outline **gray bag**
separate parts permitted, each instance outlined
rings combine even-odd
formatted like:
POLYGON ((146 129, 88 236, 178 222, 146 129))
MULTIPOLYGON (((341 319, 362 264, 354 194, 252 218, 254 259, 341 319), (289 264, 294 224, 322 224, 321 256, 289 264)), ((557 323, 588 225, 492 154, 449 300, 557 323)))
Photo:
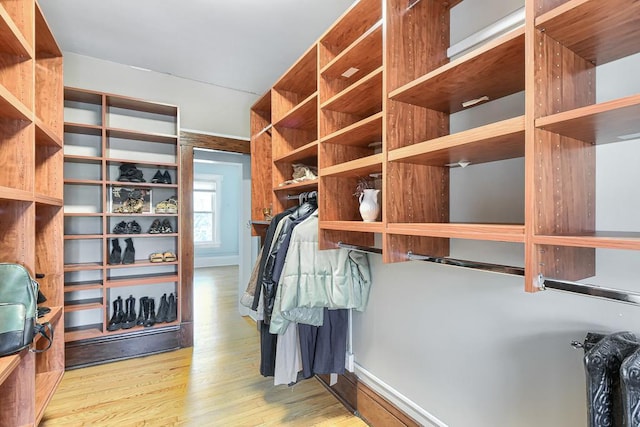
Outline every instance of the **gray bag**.
POLYGON ((46 351, 51 345, 53 340, 53 330, 49 322, 42 324, 37 323, 37 309, 38 283, 30 275, 26 268, 19 264, 5 263, 0 263, 0 356, 16 353, 29 346, 37 334, 41 334, 48 342, 48 346, 36 352, 46 351))

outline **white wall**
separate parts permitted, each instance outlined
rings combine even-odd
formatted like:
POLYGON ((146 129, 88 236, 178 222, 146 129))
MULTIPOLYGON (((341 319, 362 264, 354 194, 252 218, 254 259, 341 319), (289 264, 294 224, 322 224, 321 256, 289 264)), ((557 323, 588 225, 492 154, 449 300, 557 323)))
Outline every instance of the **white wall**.
MULTIPOLYGON (((550 291, 525 294, 523 278, 469 270, 417 261, 386 265, 374 254, 371 259, 374 279, 369 305, 365 314, 354 313, 354 348, 357 369, 363 380, 389 396, 426 425, 493 427, 585 426, 587 409, 582 353, 568 345, 573 340, 582 341, 588 331, 608 332, 627 330, 640 333, 640 308, 571 294, 550 291)), ((451 176, 451 218, 455 221, 484 220, 523 221, 523 159, 453 169, 451 176)), ((597 227, 601 230, 623 230, 640 231, 640 200, 637 185, 640 180, 640 141, 597 146, 597 227)), ((585 282, 639 291, 640 254, 628 251, 597 250, 597 275, 585 282)), ((640 54, 597 69, 597 97, 599 102, 640 92, 640 54)), ((523 2, 466 0, 454 9, 452 41, 456 41, 491 22, 492 13, 507 14, 523 2)), ((451 257, 523 266, 523 245, 452 240, 451 257)), ((452 118, 452 129, 456 131, 488 121, 524 113, 521 93, 477 108, 474 114, 460 113, 452 118)))
POLYGON ((169 103, 180 107, 181 128, 245 138, 249 138, 249 113, 251 105, 258 99, 257 95, 185 79, 151 71, 144 71, 120 64, 68 52, 64 52, 64 85, 106 92, 158 102, 169 103))

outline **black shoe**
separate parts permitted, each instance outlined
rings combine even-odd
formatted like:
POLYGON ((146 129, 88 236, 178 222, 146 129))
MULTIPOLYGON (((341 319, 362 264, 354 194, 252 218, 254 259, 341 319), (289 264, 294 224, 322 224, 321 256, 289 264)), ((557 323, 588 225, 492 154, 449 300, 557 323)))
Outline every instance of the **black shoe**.
POLYGON ((113 230, 113 234, 123 234, 127 233, 127 223, 124 221, 122 221, 116 225, 113 230))
POLYGON ((126 224, 126 234, 140 234, 141 232, 141 228, 139 224, 134 220, 126 224))
POLYGON ((149 315, 148 316, 146 320, 145 319, 144 327, 149 327, 154 326, 156 322, 155 307, 155 302, 153 298, 148 298, 147 302, 149 315))
POLYGON ((148 297, 144 296, 146 297, 141 297, 139 301, 139 314, 136 321, 136 325, 141 326, 143 326, 145 322, 148 318, 149 313, 147 299, 148 301, 148 297))
POLYGON ((125 300, 126 308, 126 312, 123 318, 122 325, 122 329, 129 329, 135 326, 136 324, 135 301, 135 299, 131 294, 130 297, 125 300))
POLYGON ((134 173, 128 177, 130 182, 137 182, 142 183, 146 182, 143 177, 143 172, 139 170, 136 170, 135 173, 134 173))
POLYGON ((119 171, 120 169, 120 174, 117 180, 117 181, 124 182, 130 182, 132 174, 137 170, 135 164, 131 164, 125 163, 121 165, 120 164, 119 171))
POLYGON ((116 264, 120 264, 122 262, 121 255, 121 247, 120 247, 118 239, 112 239, 112 247, 113 245, 112 251, 109 257, 108 264, 112 265, 116 264))
POLYGON ((113 301, 113 312, 112 317, 107 327, 107 331, 114 331, 120 329, 122 326, 122 322, 124 317, 124 313, 122 308, 123 301, 119 295, 116 300, 113 301))
POLYGON ((173 293, 172 292, 168 298, 168 312, 166 320, 167 323, 171 323, 177 320, 177 300, 173 293))
POLYGON ((164 219, 161 226, 160 227, 161 233, 167 234, 172 233, 174 232, 170 222, 168 219, 164 219))
POLYGON ((165 171, 163 175, 163 180, 162 182, 166 184, 172 184, 171 176, 170 175, 168 171, 165 171))
POLYGON ((158 310, 158 313, 156 317, 156 323, 165 323, 167 318, 168 310, 168 305, 166 293, 165 292, 161 298, 158 310))
POLYGON ((126 246, 122 259, 122 264, 131 264, 135 263, 135 249, 133 245, 133 242, 131 238, 127 238, 126 240, 125 238, 126 246))
POLYGON ((159 169, 155 174, 151 180, 151 183, 164 183, 164 176, 163 174, 159 169))
POLYGON ((149 234, 157 234, 162 233, 162 228, 161 223, 159 219, 155 219, 151 225, 148 231, 149 234))

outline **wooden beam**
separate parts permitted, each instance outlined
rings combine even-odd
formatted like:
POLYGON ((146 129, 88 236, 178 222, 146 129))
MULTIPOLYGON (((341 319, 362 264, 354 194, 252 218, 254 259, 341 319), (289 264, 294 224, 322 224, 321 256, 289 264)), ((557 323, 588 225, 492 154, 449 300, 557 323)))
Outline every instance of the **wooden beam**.
POLYGON ((180 141, 183 146, 187 145, 197 148, 202 148, 239 153, 246 154, 250 154, 250 142, 251 141, 205 134, 192 132, 180 131, 180 141))

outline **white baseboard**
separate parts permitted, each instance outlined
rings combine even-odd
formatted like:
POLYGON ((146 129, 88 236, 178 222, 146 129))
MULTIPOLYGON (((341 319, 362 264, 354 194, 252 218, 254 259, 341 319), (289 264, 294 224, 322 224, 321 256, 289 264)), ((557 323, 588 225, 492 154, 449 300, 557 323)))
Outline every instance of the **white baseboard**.
POLYGON ((425 426, 444 427, 449 427, 445 423, 425 410, 390 386, 361 366, 356 361, 355 366, 355 373, 358 377, 358 381, 362 382, 394 405, 399 409, 412 418, 420 424, 425 426))
POLYGON ((236 255, 232 256, 208 257, 196 257, 194 260, 194 268, 217 267, 221 266, 238 265, 239 263, 239 257, 236 255))

